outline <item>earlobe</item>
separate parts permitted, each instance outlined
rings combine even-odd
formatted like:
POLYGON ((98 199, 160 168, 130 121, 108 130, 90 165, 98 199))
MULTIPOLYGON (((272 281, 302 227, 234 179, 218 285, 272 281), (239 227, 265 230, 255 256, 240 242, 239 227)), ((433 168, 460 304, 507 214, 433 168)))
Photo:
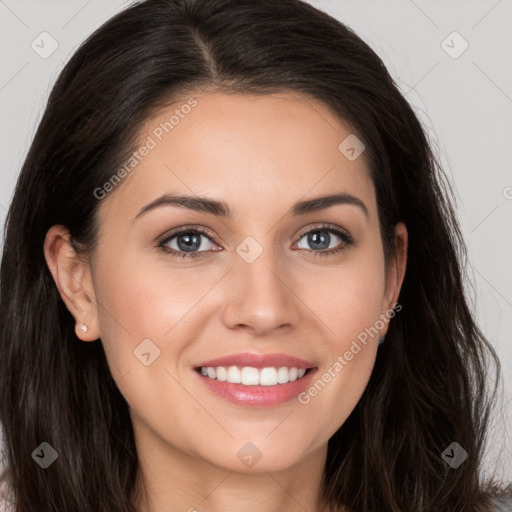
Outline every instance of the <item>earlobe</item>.
POLYGON ((89 265, 79 258, 71 243, 69 230, 64 225, 55 225, 48 230, 44 244, 44 252, 46 261, 60 295, 67 308, 76 320, 75 330, 77 337, 84 341, 93 341, 99 338, 96 303, 89 265))

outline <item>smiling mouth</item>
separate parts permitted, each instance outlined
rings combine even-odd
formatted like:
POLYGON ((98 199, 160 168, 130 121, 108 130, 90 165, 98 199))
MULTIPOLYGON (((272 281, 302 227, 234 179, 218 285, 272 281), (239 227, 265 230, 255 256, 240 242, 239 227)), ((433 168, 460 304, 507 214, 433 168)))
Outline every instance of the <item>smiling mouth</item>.
POLYGON ((245 386, 277 386, 302 379, 307 374, 311 372, 314 368, 302 368, 282 366, 278 367, 270 367, 259 368, 247 366, 228 366, 206 367, 195 367, 195 371, 199 373, 204 377, 210 379, 233 384, 239 384, 245 386))

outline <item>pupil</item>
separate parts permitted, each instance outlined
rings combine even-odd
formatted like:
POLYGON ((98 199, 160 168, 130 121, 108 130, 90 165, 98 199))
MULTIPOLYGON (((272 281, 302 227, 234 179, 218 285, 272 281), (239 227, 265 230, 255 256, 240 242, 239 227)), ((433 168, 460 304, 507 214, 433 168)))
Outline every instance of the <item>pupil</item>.
POLYGON ((328 248, 330 239, 330 235, 322 231, 314 231, 308 235, 308 241, 312 246, 313 248, 318 249, 323 249, 328 248), (324 245, 322 248, 322 243, 324 245), (320 247, 317 245, 320 244, 320 247))
POLYGON ((200 245, 200 238, 198 234, 185 234, 179 236, 177 242, 178 240, 178 246, 181 250, 188 251, 191 249, 198 249, 200 245), (185 241, 182 245, 181 240, 185 241))

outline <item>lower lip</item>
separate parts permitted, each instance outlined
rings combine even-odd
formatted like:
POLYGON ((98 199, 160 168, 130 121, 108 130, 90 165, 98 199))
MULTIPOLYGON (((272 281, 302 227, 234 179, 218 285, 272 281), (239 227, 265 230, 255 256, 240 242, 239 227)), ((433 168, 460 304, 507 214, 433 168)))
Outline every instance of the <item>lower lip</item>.
POLYGON ((212 391, 230 402, 238 405, 256 407, 266 407, 279 405, 287 402, 295 398, 309 386, 312 378, 318 368, 312 368, 303 377, 294 381, 283 384, 278 384, 274 386, 263 386, 259 385, 247 386, 240 384, 235 384, 203 376, 199 371, 194 371, 206 386, 212 391))

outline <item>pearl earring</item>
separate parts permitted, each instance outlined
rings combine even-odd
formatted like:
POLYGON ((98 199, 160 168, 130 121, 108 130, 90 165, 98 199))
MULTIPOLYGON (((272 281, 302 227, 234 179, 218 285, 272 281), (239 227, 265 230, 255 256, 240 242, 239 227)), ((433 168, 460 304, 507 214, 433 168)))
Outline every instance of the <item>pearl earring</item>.
POLYGON ((383 343, 385 339, 385 335, 384 335, 380 337, 379 340, 378 344, 381 345, 383 343))
POLYGON ((83 332, 87 332, 88 328, 85 324, 82 324, 81 328, 83 332))

